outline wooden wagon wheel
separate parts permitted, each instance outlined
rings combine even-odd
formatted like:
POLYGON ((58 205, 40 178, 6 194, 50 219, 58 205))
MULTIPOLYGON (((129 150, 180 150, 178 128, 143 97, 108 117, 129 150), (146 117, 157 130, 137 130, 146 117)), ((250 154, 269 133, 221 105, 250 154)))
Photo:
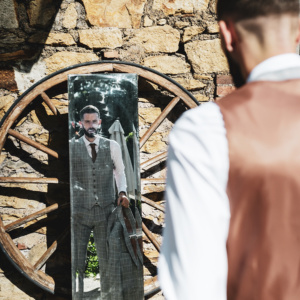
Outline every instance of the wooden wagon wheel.
MULTIPOLYGON (((144 145, 176 105, 179 102, 183 103, 187 109, 196 107, 198 104, 197 100, 187 91, 176 82, 164 75, 154 70, 134 64, 130 63, 115 61, 105 61, 103 62, 91 62, 74 66, 61 70, 46 77, 42 80, 35 84, 23 94, 19 98, 9 109, 0 123, 0 153, 2 152, 8 137, 12 138, 37 149, 47 154, 52 159, 58 159, 62 155, 59 150, 57 151, 50 149, 49 145, 44 145, 19 132, 16 127, 21 118, 30 113, 34 106, 34 102, 40 101, 53 113, 51 114, 59 119, 60 113, 53 100, 51 100, 54 87, 59 87, 59 94, 66 93, 68 75, 73 74, 85 74, 109 72, 136 73, 142 78, 157 85, 165 91, 171 99, 168 104, 157 118, 147 130, 140 139, 140 148, 144 145)), ((27 223, 40 217, 45 216, 54 211, 58 212, 64 205, 60 203, 54 203, 45 208, 28 215, 8 224, 4 225, 0 217, 0 246, 4 252, 16 268, 26 277, 43 289, 53 293, 55 289, 55 283, 53 278, 48 274, 42 270, 42 268, 57 248, 60 241, 66 236, 67 232, 63 232, 48 248, 42 256, 33 264, 26 259, 15 244, 10 234, 11 231, 22 226, 27 223)), ((50 177, 43 177, 0 177, 0 184, 34 184, 53 185, 62 183, 60 178, 50 177)), ((146 170, 156 164, 160 163, 166 159, 166 152, 157 155, 141 163, 141 170, 146 170)), ((143 223, 143 231, 153 244, 155 248, 159 251, 160 245, 156 238, 147 227, 143 223)), ((142 184, 159 184, 165 182, 165 178, 142 178, 142 184)), ((164 211, 164 207, 143 196, 141 201, 159 210, 164 211)), ((150 290, 155 286, 156 276, 153 279, 146 282, 146 290, 150 290)), ((67 126, 63 129, 67 132, 67 126)))

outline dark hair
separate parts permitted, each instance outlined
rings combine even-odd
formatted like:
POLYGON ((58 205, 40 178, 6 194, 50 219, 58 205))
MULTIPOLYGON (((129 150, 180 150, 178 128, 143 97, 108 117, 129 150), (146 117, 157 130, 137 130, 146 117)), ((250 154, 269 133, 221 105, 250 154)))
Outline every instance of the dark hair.
POLYGON ((287 13, 295 15, 299 15, 299 0, 217 0, 217 14, 219 20, 223 20, 229 17, 236 21, 246 19, 253 18, 261 16, 276 15, 287 13))
POLYGON ((88 105, 84 107, 80 112, 80 120, 83 120, 84 114, 88 113, 89 114, 93 113, 97 113, 99 118, 100 118, 100 114, 99 110, 94 106, 92 105, 88 105))

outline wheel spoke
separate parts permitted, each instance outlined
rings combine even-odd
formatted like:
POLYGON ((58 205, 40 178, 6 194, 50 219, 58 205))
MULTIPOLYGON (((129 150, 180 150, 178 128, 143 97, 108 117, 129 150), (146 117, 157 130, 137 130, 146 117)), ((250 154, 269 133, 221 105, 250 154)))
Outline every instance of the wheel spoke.
POLYGON ((165 78, 164 78, 159 75, 147 70, 133 66, 118 64, 113 64, 113 70, 119 72, 131 73, 135 73, 156 84, 164 88, 178 96, 183 100, 188 107, 193 108, 197 107, 197 104, 188 96, 186 92, 185 92, 178 86, 165 78))
POLYGON ((13 222, 9 224, 4 227, 5 231, 8 232, 30 221, 42 216, 51 212, 59 208, 58 204, 53 204, 53 205, 34 213, 20 219, 13 222))
POLYGON ((41 178, 23 177, 0 177, 0 183, 29 183, 36 184, 34 183, 49 184, 55 184, 60 183, 58 179, 56 178, 41 178))
POLYGON ((42 267, 55 251, 56 251, 58 243, 64 239, 67 235, 69 231, 69 229, 65 229, 63 233, 59 236, 58 240, 53 242, 52 244, 47 250, 36 263, 33 268, 34 268, 35 272, 36 271, 42 268, 42 267))
POLYGON ((143 196, 141 196, 142 202, 143 202, 153 207, 157 208, 157 209, 162 211, 163 212, 165 211, 164 207, 154 202, 154 201, 147 198, 143 196))
POLYGON ((140 148, 142 148, 142 147, 153 133, 159 126, 163 121, 169 113, 175 106, 179 101, 182 98, 178 97, 174 97, 170 102, 159 116, 152 124, 150 127, 142 137, 141 136, 140 143, 140 148))
POLYGON ((140 164, 140 167, 141 171, 145 171, 147 169, 152 165, 156 163, 164 161, 167 157, 167 152, 164 152, 160 154, 140 164))
POLYGON ((43 92, 41 93, 41 97, 42 97, 44 101, 47 105, 54 115, 58 115, 58 111, 54 104, 53 104, 51 100, 45 92, 43 92))
POLYGON ((159 250, 160 252, 160 247, 159 243, 156 238, 146 226, 143 222, 142 224, 142 228, 144 232, 151 241, 158 252, 159 250))
POLYGON ((9 134, 22 141, 36 148, 37 149, 42 151, 56 158, 60 157, 59 156, 58 153, 41 144, 34 141, 27 137, 12 129, 9 129, 8 132, 9 134))
POLYGON ((141 181, 144 184, 162 184, 166 183, 166 178, 142 178, 141 181))

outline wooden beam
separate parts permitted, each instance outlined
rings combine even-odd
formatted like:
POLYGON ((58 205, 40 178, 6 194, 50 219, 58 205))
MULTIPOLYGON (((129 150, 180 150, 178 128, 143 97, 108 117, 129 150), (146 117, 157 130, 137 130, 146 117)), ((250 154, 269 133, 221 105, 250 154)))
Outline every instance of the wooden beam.
POLYGON ((160 252, 160 247, 159 243, 156 238, 146 226, 143 222, 142 224, 142 228, 144 232, 151 241, 158 252, 159 250, 160 252))
POLYGON ((36 271, 41 269, 42 267, 55 251, 56 251, 58 243, 64 239, 67 235, 69 232, 69 228, 68 228, 63 231, 63 232, 56 241, 55 240, 52 244, 41 257, 36 263, 33 268, 36 271))
POLYGON ((142 172, 143 171, 147 169, 154 164, 160 162, 164 161, 167 157, 167 153, 166 151, 140 164, 140 168, 142 172))
POLYGON ((41 97, 42 97, 44 101, 47 105, 54 115, 58 115, 58 111, 54 104, 53 104, 51 100, 45 92, 43 92, 41 93, 41 97))
POLYGON ((34 213, 19 219, 5 226, 4 229, 7 233, 8 232, 20 226, 29 222, 30 221, 42 216, 51 212, 57 209, 58 209, 58 204, 53 204, 53 205, 34 213))
POLYGON ((37 149, 42 151, 49 155, 53 156, 53 157, 57 158, 59 157, 58 153, 41 144, 34 141, 27 137, 12 129, 9 129, 8 132, 9 134, 22 141, 36 148, 37 149))
POLYGON ((32 266, 20 251, 15 244, 9 235, 4 230, 4 226, 0 217, 0 241, 1 247, 4 252, 8 254, 12 261, 22 272, 24 274, 30 278, 39 285, 44 287, 46 289, 51 293, 54 293, 55 285, 53 278, 41 271, 34 271, 32 266))
POLYGON ((165 211, 164 207, 154 202, 154 201, 143 196, 141 196, 141 198, 142 202, 143 202, 153 207, 157 208, 157 209, 162 211, 163 212, 165 211))
POLYGON ((141 137, 140 142, 140 148, 142 148, 142 147, 153 133, 159 126, 163 121, 169 113, 175 106, 179 101, 180 99, 180 97, 177 97, 173 98, 163 111, 153 123, 143 136, 141 137))
POLYGON ((142 178, 141 181, 144 184, 165 184, 166 182, 166 178, 142 178))
POLYGON ((17 183, 42 184, 55 184, 59 183, 59 180, 56 178, 41 178, 23 177, 0 177, 0 183, 17 183))

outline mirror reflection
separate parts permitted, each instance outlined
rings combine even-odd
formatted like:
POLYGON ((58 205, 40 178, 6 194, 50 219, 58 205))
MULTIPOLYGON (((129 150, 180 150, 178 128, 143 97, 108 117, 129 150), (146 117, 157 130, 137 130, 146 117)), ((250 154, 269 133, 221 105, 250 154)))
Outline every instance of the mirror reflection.
POLYGON ((137 74, 98 74, 96 75, 72 75, 68 77, 69 100, 69 145, 70 167, 71 215, 72 259, 72 291, 73 299, 138 300, 143 299, 143 276, 141 202, 139 170, 138 120, 137 99, 137 74))

